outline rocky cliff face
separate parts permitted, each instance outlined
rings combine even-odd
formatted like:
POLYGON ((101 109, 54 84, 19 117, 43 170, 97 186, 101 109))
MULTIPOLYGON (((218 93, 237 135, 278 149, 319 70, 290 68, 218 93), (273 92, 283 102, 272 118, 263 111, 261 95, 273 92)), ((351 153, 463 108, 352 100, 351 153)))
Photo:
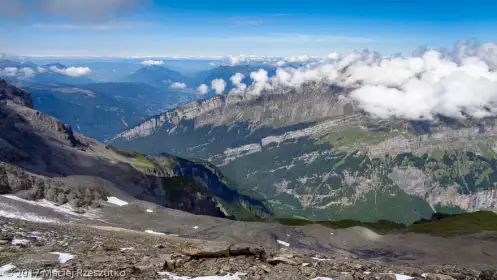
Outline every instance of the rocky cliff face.
POLYGON ((340 219, 347 218, 367 220, 386 219, 408 223, 430 215, 434 211, 446 211, 452 213, 485 209, 497 211, 494 199, 497 177, 497 159, 496 146, 497 124, 494 119, 474 120, 454 120, 443 117, 436 121, 408 121, 396 119, 371 119, 348 98, 348 90, 321 84, 308 84, 299 89, 282 89, 253 98, 235 95, 221 96, 187 105, 165 113, 159 117, 160 121, 150 120, 115 137, 113 144, 150 153, 167 152, 187 157, 194 157, 209 160, 221 168, 226 175, 233 180, 262 192, 269 199, 279 215, 287 217, 304 217, 314 219, 340 219), (417 170, 418 174, 400 179, 406 170, 417 170), (422 184, 417 181, 426 178, 422 184))
MULTIPOLYGON (((189 161, 166 155, 153 159, 139 153, 122 151, 94 140, 73 132, 71 127, 26 106, 31 104, 29 94, 0 80, 0 97, 7 102, 0 104, 0 153, 2 192, 19 195, 31 199, 45 198, 58 203, 73 203, 86 207, 90 204, 77 202, 88 198, 77 198, 74 193, 80 192, 83 185, 88 183, 88 178, 93 178, 91 184, 95 189, 86 191, 97 194, 90 201, 106 198, 105 193, 110 189, 117 189, 131 196, 160 205, 200 214, 223 217, 241 215, 245 217, 257 214, 248 207, 237 208, 237 213, 231 212, 229 203, 244 201, 251 205, 247 198, 238 191, 234 185, 229 186, 221 181, 221 175, 207 168, 202 169, 189 161), (160 160, 175 163, 169 166, 159 164, 160 160), (233 200, 228 200, 223 195, 225 190, 233 200), (74 183, 67 183, 67 178, 71 178, 74 183)), ((260 214, 268 215, 272 214, 261 200, 253 199, 261 209, 260 214)))
POLYGON ((33 107, 31 96, 29 93, 23 90, 17 88, 9 84, 5 80, 0 78, 0 102, 3 101, 5 102, 10 101, 20 105, 25 106, 31 108, 33 107))
POLYGON ((255 98, 251 98, 241 95, 235 94, 216 96, 207 100, 195 101, 153 117, 136 126, 116 135, 112 140, 123 139, 130 139, 149 136, 162 127, 173 128, 179 125, 181 121, 192 120, 195 128, 208 125, 216 126, 241 121, 248 122, 253 129, 265 126, 286 126, 303 122, 311 122, 320 119, 351 114, 356 110, 354 105, 343 93, 343 89, 317 84, 310 84, 299 90, 292 88, 283 88, 270 95, 265 95, 255 98))

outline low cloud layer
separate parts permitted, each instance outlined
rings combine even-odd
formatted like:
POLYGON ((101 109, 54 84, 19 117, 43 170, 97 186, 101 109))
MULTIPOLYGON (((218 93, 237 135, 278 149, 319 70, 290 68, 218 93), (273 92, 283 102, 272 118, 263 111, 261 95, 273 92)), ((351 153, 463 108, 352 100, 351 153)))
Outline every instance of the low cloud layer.
POLYGON ((88 67, 71 67, 60 69, 62 68, 57 68, 56 66, 52 66, 51 68, 50 66, 50 70, 56 73, 57 73, 73 77, 85 76, 91 73, 91 69, 88 67))
POLYGON ((18 68, 14 67, 7 67, 5 68, 4 68, 2 72, 4 75, 9 77, 16 76, 18 72, 18 68))
POLYGON ((55 73, 64 75, 72 77, 76 77, 85 76, 91 73, 91 69, 88 67, 77 67, 59 68, 56 66, 52 66, 48 68, 44 68, 39 66, 35 68, 23 67, 24 68, 13 67, 7 67, 3 69, 0 69, 0 74, 5 76, 12 77, 32 78, 39 74, 51 73, 55 73))
MULTIPOLYGON (((378 53, 369 51, 342 53, 330 53, 327 58, 319 62, 304 56, 284 59, 272 77, 263 69, 249 74, 253 82, 243 92, 249 95, 259 95, 279 88, 290 87, 298 87, 311 82, 337 85, 350 89, 348 96, 357 102, 358 106, 375 117, 383 118, 396 117, 408 119, 434 119, 438 114, 458 118, 470 117, 479 118, 497 115, 497 44, 489 43, 480 45, 462 41, 451 51, 419 49, 410 58, 397 55, 385 57, 378 53), (284 67, 285 62, 307 62, 301 67, 284 67)), ((240 81, 240 76, 233 76, 231 80, 235 88, 240 81)), ((225 87, 218 81, 218 94, 225 87)))
POLYGON ((226 87, 226 82, 222 79, 216 79, 211 82, 211 87, 216 93, 217 94, 223 94, 226 87))
POLYGON ((202 84, 197 88, 197 92, 202 95, 207 94, 209 92, 209 88, 206 84, 202 84))
POLYGON ((34 69, 29 68, 25 67, 26 68, 23 68, 19 71, 23 73, 24 77, 29 78, 31 78, 35 76, 36 72, 34 69))
POLYGON ((243 93, 247 87, 247 85, 242 82, 245 77, 244 75, 240 73, 235 73, 230 79, 230 80, 234 87, 232 90, 232 92, 241 93, 243 93))
POLYGON ((177 82, 173 83, 170 86, 170 88, 177 89, 184 89, 188 86, 184 83, 177 82))
POLYGON ((155 65, 162 65, 165 63, 161 60, 146 60, 141 62, 142 65, 150 66, 155 65))

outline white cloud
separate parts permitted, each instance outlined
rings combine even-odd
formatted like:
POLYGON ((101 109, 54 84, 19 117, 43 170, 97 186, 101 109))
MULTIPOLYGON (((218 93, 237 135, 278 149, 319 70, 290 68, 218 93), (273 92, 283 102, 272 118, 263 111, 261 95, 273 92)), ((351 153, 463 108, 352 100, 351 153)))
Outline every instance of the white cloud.
POLYGON ((230 64, 235 65, 240 63, 241 61, 242 60, 238 57, 232 56, 229 57, 230 64))
POLYGON ((250 74, 251 79, 254 81, 251 87, 250 92, 252 94, 256 95, 260 95, 263 90, 271 88, 271 87, 268 82, 269 82, 268 72, 267 71, 263 69, 259 69, 259 70, 250 74))
POLYGON ((243 55, 234 56, 230 56, 229 59, 231 65, 245 64, 256 63, 264 63, 268 64, 277 62, 277 61, 281 59, 273 57, 268 57, 253 55, 247 55, 241 54, 243 55))
POLYGON ((16 76, 17 72, 18 72, 18 68, 14 67, 7 67, 3 69, 3 73, 7 76, 16 76))
POLYGON ((239 93, 244 91, 247 87, 247 85, 242 82, 245 77, 244 75, 240 73, 235 73, 230 79, 234 87, 232 90, 232 92, 239 93))
POLYGON ((440 114, 451 117, 463 118, 465 114, 478 118, 494 115, 497 113, 497 73, 490 70, 490 66, 477 56, 461 57, 461 64, 446 58, 442 58, 441 52, 430 50, 421 57, 395 58, 374 63, 370 65, 351 66, 348 70, 349 78, 345 81, 345 85, 355 82, 359 82, 363 85, 351 93, 351 97, 358 101, 361 108, 376 116, 385 118, 393 116, 410 119, 431 119, 440 114))
POLYGON ((36 71, 30 68, 25 67, 20 70, 20 72, 22 72, 26 78, 30 78, 35 76, 36 72, 36 71))
POLYGON ((197 89, 197 90, 199 93, 199 94, 203 95, 208 93, 209 91, 209 87, 205 84, 200 85, 197 89))
POLYGON ((306 54, 305 55, 295 56, 286 57, 284 60, 288 62, 306 62, 312 59, 311 58, 311 57, 306 54))
POLYGON ((215 89, 216 94, 223 94, 224 91, 226 86, 226 82, 222 79, 216 79, 211 81, 211 87, 214 91, 215 89))
POLYGON ((177 89, 183 89, 187 87, 188 86, 184 83, 176 82, 174 84, 173 82, 170 86, 170 88, 177 89))
POLYGON ((335 60, 339 58, 339 53, 335 52, 331 52, 333 53, 329 53, 327 56, 328 59, 335 60))
POLYGON ((143 65, 148 65, 146 66, 157 65, 162 65, 165 63, 161 60, 145 60, 140 63, 143 65))
POLYGON ((69 76, 74 77, 84 76, 89 74, 91 73, 91 69, 88 67, 70 67, 62 69, 58 68, 55 66, 51 66, 50 69, 53 72, 69 76))
POLYGON ((38 72, 41 73, 46 73, 47 71, 47 69, 43 68, 38 66, 37 69, 38 72))
MULTIPOLYGON (((383 57, 378 53, 369 51, 341 53, 331 53, 323 62, 310 61, 298 68, 286 67, 277 69, 274 76, 268 78, 268 73, 263 69, 250 73, 253 83, 244 91, 257 96, 267 90, 289 87, 297 88, 307 83, 323 83, 323 85, 333 84, 350 89, 344 93, 357 103, 358 107, 374 116, 382 118, 396 117, 408 119, 432 119, 439 115, 460 118, 467 116, 478 118, 489 116, 497 116, 497 44, 490 43, 479 45, 473 45, 463 42, 452 52, 444 52, 433 50, 421 50, 411 57, 404 57, 397 55, 383 57)), ((286 59, 291 61, 305 60, 305 56, 298 59, 286 59)), ((233 85, 240 77, 232 78, 233 85)), ((280 93, 286 92, 280 89, 280 93)))

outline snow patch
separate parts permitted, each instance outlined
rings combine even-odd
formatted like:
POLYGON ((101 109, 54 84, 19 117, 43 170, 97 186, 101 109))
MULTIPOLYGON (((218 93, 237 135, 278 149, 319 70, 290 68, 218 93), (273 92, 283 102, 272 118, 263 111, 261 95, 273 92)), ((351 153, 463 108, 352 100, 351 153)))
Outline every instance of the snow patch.
POLYGON ((57 223, 60 221, 53 219, 51 219, 40 216, 33 213, 30 213, 22 212, 12 206, 1 203, 0 204, 0 216, 8 218, 28 221, 32 222, 47 223, 57 223), (4 210, 7 208, 9 210, 4 210))
POLYGON ((205 276, 195 277, 181 276, 177 276, 176 274, 168 272, 158 272, 158 275, 163 276, 168 276, 168 278, 162 280, 240 280, 242 279, 238 276, 242 276, 247 275, 244 273, 240 273, 238 272, 234 274, 228 274, 224 276, 205 276))
POLYGON ((73 211, 75 210, 68 204, 65 204, 58 206, 51 202, 45 199, 38 200, 36 201, 28 200, 18 197, 14 195, 2 195, 3 197, 18 201, 20 201, 31 205, 40 206, 45 208, 49 208, 61 213, 67 214, 75 216, 83 216, 83 214, 79 214, 73 211))
POLYGON ((26 244, 30 243, 30 241, 25 239, 14 239, 11 241, 11 245, 28 245, 26 244))
POLYGON ((55 252, 51 252, 51 254, 54 254, 59 255, 59 261, 62 265, 63 264, 72 259, 76 256, 73 255, 68 253, 55 252))
POLYGON ((17 219, 22 220, 34 222, 51 223, 56 223, 59 221, 51 219, 50 219, 35 215, 31 214, 25 214, 23 215, 19 213, 15 213, 9 212, 2 210, 0 210, 0 216, 13 219, 17 219))
POLYGON ((414 278, 412 277, 400 274, 395 274, 396 280, 410 280, 414 278))
POLYGON ((11 264, 7 264, 0 267, 0 275, 1 275, 17 267, 11 264))
POLYGON ((165 233, 157 232, 150 230, 145 230, 146 233, 158 235, 167 235, 165 233))
POLYGON ((198 229, 199 227, 198 226, 194 226, 193 229, 198 229))
POLYGON ((126 251, 134 250, 134 248, 132 247, 127 247, 125 248, 121 248, 120 250, 121 252, 126 251))
POLYGON ((155 212, 153 210, 149 209, 147 209, 146 212, 150 213, 155 212))
POLYGON ((313 280, 334 280, 332 278, 326 277, 317 277, 315 278, 311 279, 313 280))
POLYGON ((280 240, 276 240, 278 244, 288 247, 290 246, 290 244, 284 241, 280 240))
POLYGON ((120 199, 116 197, 108 197, 107 200, 107 202, 120 206, 123 206, 129 204, 129 203, 120 199))

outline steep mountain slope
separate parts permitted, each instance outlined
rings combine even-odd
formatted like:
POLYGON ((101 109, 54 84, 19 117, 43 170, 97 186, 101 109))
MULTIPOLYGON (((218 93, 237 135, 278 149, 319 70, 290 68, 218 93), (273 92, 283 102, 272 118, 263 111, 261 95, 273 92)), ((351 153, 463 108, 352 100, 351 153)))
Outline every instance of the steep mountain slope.
POLYGON ((266 215, 272 214, 263 202, 247 194, 243 194, 233 185, 227 185, 219 171, 210 166, 166 155, 155 157, 148 157, 140 153, 122 151, 73 132, 71 127, 32 108, 31 94, 10 85, 5 80, 0 79, 0 159, 2 165, 0 169, 1 192, 13 194, 29 199, 46 199, 61 204, 69 202, 72 206, 83 207, 92 206, 100 198, 105 197, 108 192, 120 191, 139 199, 161 205, 195 213, 216 216, 250 217, 255 214, 266 215), (94 183, 88 184, 88 179, 94 183))
POLYGON ((39 74, 34 77, 33 80, 38 82, 47 83, 55 83, 64 84, 79 85, 84 84, 91 83, 94 81, 89 78, 83 76, 79 77, 73 77, 58 73, 48 72, 40 74, 39 74))
POLYGON ((125 82, 145 83, 157 87, 166 87, 176 82, 183 83, 188 83, 190 80, 182 74, 180 72, 174 71, 164 67, 155 65, 147 66, 141 68, 135 72, 121 79, 120 81, 125 82))
POLYGON ((127 125, 132 125, 140 123, 146 117, 151 115, 146 106, 137 106, 124 100, 120 99, 96 90, 92 90, 82 86, 78 86, 63 84, 50 84, 12 78, 8 80, 14 85, 30 92, 33 98, 34 108, 46 114, 53 116, 62 121, 74 127, 75 131, 82 133, 92 138, 102 141, 107 140, 118 132, 126 128, 127 125))
POLYGON ((127 128, 138 124, 150 116, 156 114, 174 106, 194 99, 195 94, 183 93, 166 88, 159 89, 143 83, 94 83, 77 85, 44 83, 9 76, 8 81, 16 86, 28 91, 32 94, 35 108, 45 113, 55 117, 72 126, 77 131, 100 141, 108 140, 117 133, 127 128))
POLYGON ((193 102, 155 117, 116 136, 112 144, 150 153, 167 152, 186 157, 204 158, 219 166, 230 179, 263 193, 282 217, 302 217, 319 220, 351 218, 366 221, 385 219, 407 223, 429 216, 435 211, 454 213, 484 209, 497 211, 497 163, 496 144, 497 125, 494 119, 456 121, 452 119, 440 117, 438 121, 406 121, 394 119, 379 120, 370 118, 356 107, 356 103, 348 97, 349 90, 317 83, 308 83, 300 88, 281 88, 272 93, 249 99, 237 95, 219 96, 200 102, 193 102))

